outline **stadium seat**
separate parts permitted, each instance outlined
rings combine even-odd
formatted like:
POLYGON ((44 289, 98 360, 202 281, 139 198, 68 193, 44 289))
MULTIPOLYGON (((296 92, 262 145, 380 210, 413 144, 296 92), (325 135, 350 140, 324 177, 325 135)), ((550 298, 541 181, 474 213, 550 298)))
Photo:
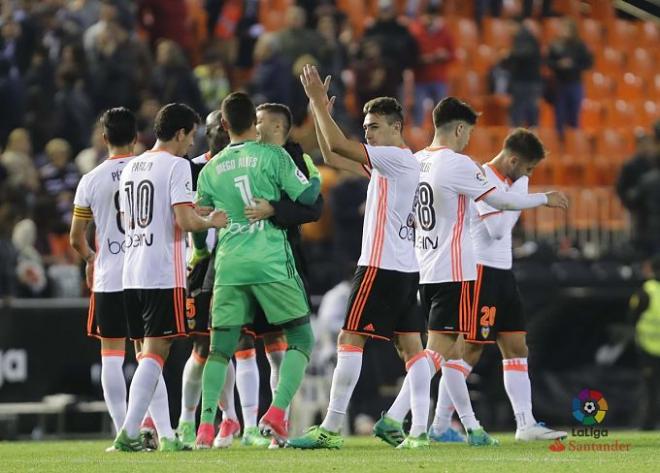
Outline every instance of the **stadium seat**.
POLYGON ((508 135, 513 129, 507 126, 492 126, 488 128, 492 139, 494 148, 498 149, 502 148, 505 140, 508 135))
POLYGON ((660 73, 658 73, 654 75, 652 84, 650 88, 650 93, 651 97, 657 101, 660 100, 660 73))
POLYGON ((632 73, 628 72, 623 75, 622 80, 619 80, 617 84, 617 98, 625 100, 634 101, 643 99, 645 96, 644 83, 643 79, 632 73))
MULTIPOLYGON (((479 33, 476 24, 473 19, 463 18, 452 18, 448 20, 448 25, 454 39, 455 44, 460 45, 460 47, 464 48, 469 52, 475 51, 480 43, 479 38, 479 33)), ((357 4, 361 2, 353 2, 357 4)))
POLYGON ((542 128, 548 128, 555 127, 555 113, 553 105, 549 104, 546 100, 541 100, 539 106, 539 126, 542 128))
POLYGON ((592 18, 583 18, 578 24, 580 36, 587 45, 591 51, 596 51, 602 47, 604 34, 603 31, 603 27, 600 21, 592 18))
POLYGON ((455 50, 455 57, 454 61, 450 63, 450 69, 449 74, 452 76, 459 76, 467 70, 472 69, 473 54, 468 54, 466 49, 458 45, 455 50))
POLYGON ((657 48, 660 43, 660 28, 656 22, 652 21, 644 21, 639 24, 640 34, 640 44, 647 48, 651 48, 653 49, 657 48))
POLYGON ((605 126, 613 128, 629 128, 635 121, 635 107, 630 103, 624 100, 617 100, 613 101, 609 100, 604 102, 605 108, 605 126))
POLYGON ((556 130, 553 126, 548 128, 539 128, 536 132, 538 136, 541 140, 548 154, 548 158, 551 160, 555 160, 559 159, 562 154, 562 147, 556 130))
POLYGON ((370 16, 365 2, 358 2, 350 0, 337 0, 337 8, 346 14, 355 32, 358 37, 362 36, 366 25, 366 19, 370 16))
POLYGON ((486 76, 494 65, 497 60, 497 55, 494 48, 487 44, 482 44, 477 47, 477 49, 471 53, 472 59, 473 69, 482 75, 486 76))
POLYGON ((603 129, 596 137, 596 155, 598 161, 604 161, 620 163, 627 159, 634 152, 634 138, 632 133, 627 133, 623 131, 614 129, 603 129))
POLYGON ((635 125, 642 127, 646 129, 650 129, 656 121, 660 120, 660 101, 648 100, 644 100, 637 109, 638 109, 638 120, 635 125))
POLYGON ((581 106, 580 122, 583 129, 589 132, 596 132, 602 127, 604 119, 603 115, 604 115, 601 103, 597 101, 589 99, 584 99, 581 106))
POLYGON ((594 100, 603 99, 611 99, 614 95, 614 83, 612 79, 604 74, 596 71, 597 72, 587 72, 584 76, 584 81, 586 97, 594 100))
POLYGON ((553 40, 557 38, 559 34, 561 28, 562 22, 561 18, 551 17, 543 19, 543 24, 542 43, 546 45, 550 44, 553 40))
POLYGON ((638 47, 628 54, 626 65, 626 72, 630 72, 647 80, 651 80, 657 69, 653 56, 647 48, 638 47))
POLYGON ((503 49, 508 49, 511 47, 512 35, 511 20, 492 17, 488 17, 483 19, 482 30, 482 41, 491 47, 496 51, 503 49))
POLYGON ((615 19, 607 24, 607 43, 609 46, 618 48, 622 50, 630 50, 635 47, 639 37, 636 22, 620 19, 615 19))
POLYGON ((509 111, 511 100, 508 95, 488 95, 483 98, 481 109, 482 115, 479 120, 479 124, 486 126, 504 126, 508 124, 509 120, 509 111))
POLYGON ((285 20, 286 9, 295 2, 289 0, 264 0, 260 2, 259 9, 259 21, 267 31, 276 31, 283 28, 285 20))
POLYGON ((619 77, 624 71, 624 55, 622 50, 607 46, 606 47, 597 48, 595 56, 595 70, 609 76, 619 77))
POLYGON ((485 77, 473 70, 468 70, 460 77, 453 78, 450 83, 450 94, 454 95, 469 101, 472 105, 476 107, 474 97, 486 95, 487 87, 485 77))
POLYGON ((592 141, 589 135, 585 131, 578 129, 568 129, 565 131, 564 142, 564 154, 572 157, 573 160, 587 160, 593 158, 593 150, 592 141))
POLYGON ((480 163, 485 163, 494 157, 494 146, 492 136, 488 128, 478 126, 473 129, 469 143, 464 152, 466 154, 475 160, 480 163))

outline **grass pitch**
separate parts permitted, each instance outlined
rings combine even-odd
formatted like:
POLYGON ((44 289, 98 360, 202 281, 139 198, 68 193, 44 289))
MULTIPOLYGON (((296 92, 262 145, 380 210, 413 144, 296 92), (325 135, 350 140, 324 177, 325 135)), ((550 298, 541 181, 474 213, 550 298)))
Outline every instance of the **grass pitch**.
POLYGON ((231 449, 172 453, 105 453, 104 448, 110 445, 110 441, 6 442, 0 442, 0 472, 72 472, 76 473, 91 472, 156 472, 160 473, 239 472, 275 473, 376 472, 526 472, 620 472, 624 471, 645 472, 660 471, 660 433, 649 433, 610 431, 609 436, 598 440, 569 437, 563 444, 566 450, 559 452, 550 451, 550 442, 516 443, 511 434, 494 435, 501 441, 501 446, 476 448, 460 444, 433 444, 429 450, 402 451, 394 449, 374 438, 364 437, 350 437, 342 449, 337 451, 306 451, 287 449, 273 451, 240 446, 237 441, 231 449), (610 445, 616 442, 620 445, 629 444, 629 451, 575 451, 576 445, 586 449, 591 445, 610 445))

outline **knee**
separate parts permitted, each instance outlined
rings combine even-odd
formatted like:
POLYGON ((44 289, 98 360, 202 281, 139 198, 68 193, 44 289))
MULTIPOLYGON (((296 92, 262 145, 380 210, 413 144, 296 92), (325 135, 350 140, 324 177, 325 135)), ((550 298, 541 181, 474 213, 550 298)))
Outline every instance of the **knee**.
POLYGON ((237 347, 237 351, 249 350, 255 348, 255 338, 251 335, 247 333, 242 332, 239 339, 237 347))
POLYGON ((209 354, 209 342, 208 337, 199 337, 194 340, 193 345, 193 350, 199 357, 203 358, 207 358, 209 354))
POLYGON ((306 323, 306 324, 284 329, 288 345, 288 350, 296 350, 300 352, 310 359, 315 341, 310 323, 306 323))
POLYGON ((340 345, 350 345, 362 348, 364 347, 366 341, 366 337, 362 335, 348 332, 342 330, 339 334, 337 344, 340 345))

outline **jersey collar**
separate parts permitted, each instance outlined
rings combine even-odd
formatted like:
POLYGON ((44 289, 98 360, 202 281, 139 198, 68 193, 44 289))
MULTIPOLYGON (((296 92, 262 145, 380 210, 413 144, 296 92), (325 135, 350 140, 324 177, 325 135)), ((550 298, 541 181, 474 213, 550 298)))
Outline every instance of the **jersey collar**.
POLYGON ((486 163, 485 166, 488 166, 493 172, 499 180, 509 185, 513 184, 512 183, 511 179, 510 179, 499 172, 499 170, 494 166, 489 163, 486 163))

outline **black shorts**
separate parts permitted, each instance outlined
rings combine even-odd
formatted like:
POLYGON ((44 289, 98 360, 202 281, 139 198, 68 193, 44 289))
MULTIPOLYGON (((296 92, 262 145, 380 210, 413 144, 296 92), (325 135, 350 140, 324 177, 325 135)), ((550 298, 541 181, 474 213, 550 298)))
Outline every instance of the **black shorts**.
POLYGON ((101 292, 91 293, 87 324, 87 333, 89 337, 104 338, 124 338, 128 337, 134 340, 143 338, 144 329, 142 323, 137 323, 128 319, 125 304, 124 291, 116 292, 101 292))
POLYGON ((185 288, 173 288, 159 289, 124 289, 125 301, 129 322, 140 323, 144 329, 144 337, 153 338, 171 338, 185 336, 185 288))
POLYGON ((198 263, 189 274, 187 280, 186 321, 186 332, 190 335, 209 335, 209 321, 210 307, 212 296, 212 282, 209 289, 207 284, 208 274, 211 273, 210 281, 213 281, 214 272, 214 254, 211 257, 198 263))
POLYGON ((423 284, 419 285, 423 311, 428 318, 428 331, 451 333, 467 333, 472 311, 472 304, 474 281, 450 282, 423 284))
POLYGON ((470 343, 496 343, 497 333, 516 332, 525 332, 525 322, 520 295, 513 271, 477 265, 477 280, 475 284, 474 307, 473 317, 470 323, 470 329, 464 340, 470 343))
POLYGON ((266 335, 273 334, 273 335, 282 333, 283 331, 282 327, 275 325, 269 323, 262 308, 257 303, 257 308, 255 312, 253 321, 251 324, 247 324, 242 327, 243 332, 256 338, 260 338, 266 335))
POLYGON ((418 333, 424 330, 424 323, 423 318, 417 309, 417 294, 419 278, 419 273, 406 273, 372 267, 358 266, 352 282, 352 288, 344 324, 342 330, 381 339, 390 340, 395 333, 418 333))

